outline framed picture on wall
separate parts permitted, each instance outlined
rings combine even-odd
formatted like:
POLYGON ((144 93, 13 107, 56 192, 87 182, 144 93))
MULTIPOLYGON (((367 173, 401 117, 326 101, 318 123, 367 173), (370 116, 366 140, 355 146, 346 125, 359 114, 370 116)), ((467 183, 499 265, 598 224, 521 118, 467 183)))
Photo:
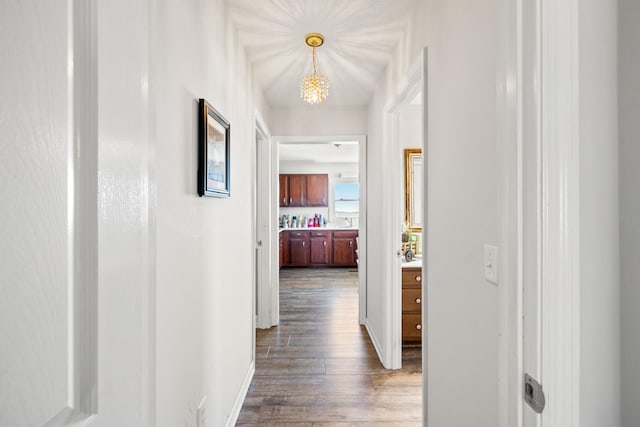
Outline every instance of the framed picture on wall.
POLYGON ((198 196, 223 197, 230 197, 230 123, 214 108, 204 99, 199 99, 198 163, 198 196))

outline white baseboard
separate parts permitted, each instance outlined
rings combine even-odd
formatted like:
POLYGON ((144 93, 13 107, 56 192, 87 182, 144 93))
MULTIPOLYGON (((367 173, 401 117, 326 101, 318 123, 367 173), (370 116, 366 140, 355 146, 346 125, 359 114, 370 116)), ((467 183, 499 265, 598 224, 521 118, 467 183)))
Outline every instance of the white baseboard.
POLYGON ((230 414, 227 420, 226 427, 234 427, 237 421, 249 388, 253 377, 255 372, 255 361, 252 361, 250 365, 242 385, 235 400, 230 414))
POLYGON ((369 324, 368 319, 365 319, 365 326, 373 345, 379 359, 382 364, 386 367, 385 361, 381 355, 382 354, 381 349, 381 347, 379 341, 377 337, 373 332, 369 324))

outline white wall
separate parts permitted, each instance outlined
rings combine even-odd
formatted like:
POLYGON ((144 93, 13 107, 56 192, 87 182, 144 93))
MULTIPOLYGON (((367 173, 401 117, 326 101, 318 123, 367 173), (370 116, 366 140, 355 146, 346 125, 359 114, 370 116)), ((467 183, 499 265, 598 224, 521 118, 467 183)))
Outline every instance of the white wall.
POLYGON ((637 401, 640 394, 640 317, 640 262, 640 198, 638 194, 638 184, 640 180, 640 109, 640 57, 638 53, 638 42, 640 38, 640 3, 635 0, 618 0, 619 42, 618 48, 619 80, 619 130, 620 144, 619 151, 620 173, 620 246, 621 292, 621 360, 622 427, 634 427, 640 424, 640 406, 637 401))
POLYGON ((581 427, 620 426, 619 278, 618 197, 617 64, 617 9, 615 0, 585 0, 580 2, 579 41, 580 51, 579 101, 580 116, 580 225, 581 339, 580 368, 581 372, 580 423, 581 427))
POLYGON ((365 135, 367 131, 367 107, 337 107, 323 104, 318 106, 304 105, 297 107, 271 107, 269 125, 272 135, 285 136, 314 136, 337 135, 365 135))
MULTIPOLYGON (((486 282, 483 276, 483 244, 498 242, 497 210, 496 93, 496 69, 498 13, 495 1, 486 0, 474 2, 444 1, 421 2, 411 26, 413 32, 407 44, 401 47, 394 62, 399 69, 388 68, 386 78, 380 84, 369 110, 369 170, 383 170, 385 163, 382 147, 384 140, 382 132, 383 108, 402 77, 423 46, 428 45, 428 113, 429 117, 427 159, 429 169, 428 186, 429 199, 426 241, 428 248, 427 290, 428 368, 426 374, 429 400, 427 411, 429 427, 469 426, 498 426, 498 288, 486 282)), ((380 304, 385 284, 380 282, 381 272, 377 270, 384 256, 376 242, 369 241, 369 303, 380 304)), ((372 191, 369 200, 369 212, 381 211, 384 201, 372 191)), ((381 322, 373 318, 369 309, 371 326, 381 334, 381 322)), ((370 228, 383 225, 380 219, 371 214, 370 228)), ((372 177, 369 183, 372 187, 381 184, 381 177, 372 177)))
POLYGON ((158 1, 154 29, 154 71, 157 106, 156 126, 157 220, 157 385, 157 426, 195 425, 195 410, 202 397, 207 396, 207 419, 210 426, 225 426, 243 382, 250 372, 253 356, 252 342, 255 332, 252 326, 253 271, 246 263, 253 258, 252 215, 253 156, 255 141, 250 71, 246 65, 244 52, 238 48, 230 22, 225 17, 224 1, 220 0, 189 2, 178 0, 158 1), (227 199, 201 198, 196 195, 197 125, 197 100, 204 97, 231 122, 231 197, 227 199))
MULTIPOLYGON (((316 213, 324 215, 332 222, 340 223, 340 225, 345 225, 344 220, 333 218, 333 211, 334 209, 333 204, 336 182, 358 182, 359 167, 358 163, 320 163, 281 161, 279 172, 282 174, 328 174, 328 196, 329 206, 325 208, 318 207, 308 208, 291 208, 283 207, 279 208, 279 216, 285 214, 298 216, 300 214, 307 217, 312 216, 316 213), (340 173, 346 173, 354 178, 345 179, 340 177, 340 173)), ((354 225, 357 225, 357 218, 354 218, 354 225)))

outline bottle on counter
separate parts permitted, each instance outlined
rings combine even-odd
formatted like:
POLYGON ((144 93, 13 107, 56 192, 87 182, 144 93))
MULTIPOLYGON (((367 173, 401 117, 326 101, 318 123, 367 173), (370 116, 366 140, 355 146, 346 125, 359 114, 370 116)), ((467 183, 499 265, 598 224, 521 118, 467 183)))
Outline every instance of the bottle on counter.
POLYGON ((314 219, 314 227, 319 227, 319 219, 318 214, 315 214, 314 219))

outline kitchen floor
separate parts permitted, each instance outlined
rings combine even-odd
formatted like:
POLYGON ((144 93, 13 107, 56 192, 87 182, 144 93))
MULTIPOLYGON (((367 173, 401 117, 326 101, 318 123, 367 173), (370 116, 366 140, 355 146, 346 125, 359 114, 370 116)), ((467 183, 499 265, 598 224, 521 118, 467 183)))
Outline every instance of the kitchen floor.
POLYGON ((280 273, 280 325, 269 330, 257 330, 256 371, 236 426, 243 426, 421 426, 422 381, 420 348, 403 349, 403 369, 392 371, 384 369, 378 360, 365 328, 358 325, 358 276, 355 269, 283 269, 280 273))

